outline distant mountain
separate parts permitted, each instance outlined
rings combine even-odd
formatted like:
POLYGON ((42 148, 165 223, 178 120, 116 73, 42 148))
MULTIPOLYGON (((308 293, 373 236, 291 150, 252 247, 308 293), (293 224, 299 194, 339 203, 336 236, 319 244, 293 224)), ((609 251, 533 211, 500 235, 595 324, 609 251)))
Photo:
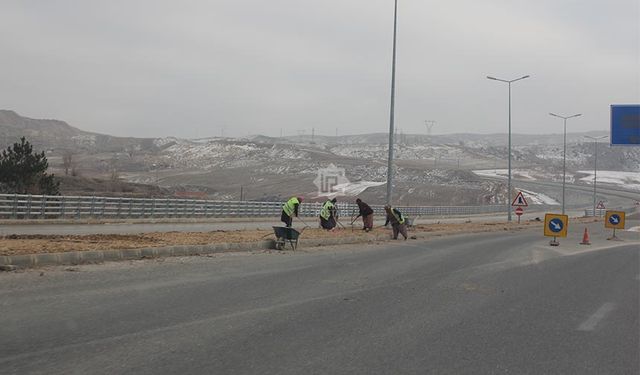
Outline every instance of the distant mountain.
POLYGON ((47 119, 35 119, 24 117, 11 110, 0 110, 0 146, 4 148, 17 141, 23 136, 38 149, 45 149, 51 151, 73 150, 77 152, 83 151, 92 153, 101 152, 124 152, 129 149, 139 151, 156 149, 153 138, 114 137, 109 135, 87 132, 72 126, 63 121, 47 119))
MULTIPOLYGON (((24 136, 39 150, 47 150, 50 167, 59 175, 64 173, 62 154, 66 150, 72 150, 74 169, 83 179, 80 188, 74 185, 77 179, 66 181, 68 192, 85 191, 92 194, 99 194, 92 179, 111 180, 115 177, 128 182, 162 186, 165 190, 206 191, 212 199, 238 199, 241 190, 245 199, 283 199, 294 194, 304 193, 311 197, 318 192, 314 183, 319 171, 332 164, 345 170, 346 177, 357 186, 371 186, 359 195, 373 202, 384 202, 386 189, 378 183, 386 182, 388 145, 388 135, 384 133, 332 136, 307 135, 279 137, 257 135, 239 138, 214 137, 195 139, 183 139, 174 137, 154 138, 125 138, 83 131, 62 121, 29 119, 10 111, 0 111, 0 146, 4 147, 24 136)), ((395 186, 399 203, 436 205, 443 204, 457 205, 505 202, 507 198, 504 181, 478 177, 472 170, 491 170, 496 174, 507 166, 507 134, 441 134, 432 136, 399 133, 396 138, 396 163, 395 186)), ((522 176, 538 176, 541 180, 558 181, 562 178, 563 155, 562 134, 535 135, 513 134, 513 165, 522 176)), ((584 171, 593 168, 593 143, 585 139, 585 135, 595 136, 608 134, 604 132, 567 133, 567 167, 569 180, 584 178, 584 171)), ((598 165, 601 170, 635 172, 640 171, 640 148, 626 147, 611 147, 603 141, 598 149, 598 165)), ((558 191, 540 191, 554 197, 557 201, 558 191)), ((126 185, 119 190, 138 190, 126 185)))
MULTIPOLYGON (((488 146, 499 146, 507 144, 507 133, 483 134, 464 133, 450 134, 438 134, 429 136, 425 134, 407 134, 397 133, 395 137, 397 143, 414 145, 419 144, 465 144, 471 146, 481 145, 488 146)), ((371 134, 347 135, 337 137, 316 135, 317 136, 306 135, 288 136, 283 138, 284 141, 292 143, 341 144, 388 144, 388 133, 369 133, 371 134)), ((522 134, 512 133, 512 143, 514 146, 527 145, 554 145, 563 143, 563 134, 544 134, 540 135, 532 134, 522 134)), ((578 143, 584 141, 584 136, 594 136, 608 135, 607 131, 592 131, 586 132, 567 133, 567 143, 578 143)))

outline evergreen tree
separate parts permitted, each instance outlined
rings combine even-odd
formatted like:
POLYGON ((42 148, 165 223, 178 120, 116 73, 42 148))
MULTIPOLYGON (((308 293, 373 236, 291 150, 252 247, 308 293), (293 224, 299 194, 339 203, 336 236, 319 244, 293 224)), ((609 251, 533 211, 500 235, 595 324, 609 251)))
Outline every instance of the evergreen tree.
POLYGON ((0 156, 0 192, 6 193, 27 194, 40 194, 55 195, 59 194, 59 182, 55 180, 54 175, 46 173, 48 166, 48 162, 44 152, 34 154, 32 146, 23 136, 20 143, 15 143, 2 152, 0 156))

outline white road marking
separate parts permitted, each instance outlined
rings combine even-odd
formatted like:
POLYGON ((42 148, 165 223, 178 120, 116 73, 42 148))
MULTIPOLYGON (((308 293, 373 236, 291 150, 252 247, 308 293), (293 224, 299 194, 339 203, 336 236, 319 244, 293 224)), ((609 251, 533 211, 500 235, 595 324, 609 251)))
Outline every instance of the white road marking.
POLYGON ((605 318, 607 314, 614 310, 616 304, 609 302, 604 304, 592 315, 578 327, 578 331, 593 331, 599 322, 605 318))
POLYGON ((627 231, 638 232, 640 232, 640 226, 634 226, 636 227, 632 227, 628 229, 627 230, 627 231))

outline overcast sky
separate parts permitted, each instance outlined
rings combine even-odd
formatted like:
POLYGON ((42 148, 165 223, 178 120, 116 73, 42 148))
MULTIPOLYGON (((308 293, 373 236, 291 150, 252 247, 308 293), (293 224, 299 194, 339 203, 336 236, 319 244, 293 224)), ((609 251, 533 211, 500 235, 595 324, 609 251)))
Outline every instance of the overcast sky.
MULTIPOLYGON (((132 0, 76 1, 42 0, 0 0, 0 108, 14 110, 27 117, 60 119, 84 130, 120 135, 155 137, 172 135, 180 137, 237 136, 259 133, 272 136, 297 134, 315 127, 317 134, 350 134, 388 131, 393 11, 393 0, 204 0, 200 1, 132 0)), ((605 130, 609 127, 609 104, 640 103, 640 0, 399 0, 396 115, 396 125, 406 133, 426 133, 424 120, 436 120, 434 133, 474 132, 479 133, 507 132, 507 84, 486 80, 487 74, 510 80, 529 73, 531 78, 512 84, 514 133, 561 133, 562 120, 548 116, 549 111, 567 115, 583 112, 583 117, 569 120, 568 131, 605 130)))

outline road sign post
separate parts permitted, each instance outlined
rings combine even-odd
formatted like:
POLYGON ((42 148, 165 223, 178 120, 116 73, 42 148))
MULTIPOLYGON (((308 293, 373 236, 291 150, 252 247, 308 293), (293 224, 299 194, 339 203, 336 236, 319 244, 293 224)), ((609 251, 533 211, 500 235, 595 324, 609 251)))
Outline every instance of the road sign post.
POLYGON ((551 246, 557 246, 560 244, 557 240, 558 237, 567 237, 568 221, 568 215, 558 214, 545 214, 544 231, 544 235, 548 237, 553 237, 550 243, 551 246))
POLYGON ((523 215, 524 211, 522 207, 517 207, 515 210, 515 214, 517 215, 518 219, 518 224, 520 224, 521 216, 523 215))
POLYGON ((625 211, 607 211, 605 215, 605 228, 613 229, 612 237, 606 239, 611 240, 620 240, 616 235, 616 229, 625 229, 625 211))

